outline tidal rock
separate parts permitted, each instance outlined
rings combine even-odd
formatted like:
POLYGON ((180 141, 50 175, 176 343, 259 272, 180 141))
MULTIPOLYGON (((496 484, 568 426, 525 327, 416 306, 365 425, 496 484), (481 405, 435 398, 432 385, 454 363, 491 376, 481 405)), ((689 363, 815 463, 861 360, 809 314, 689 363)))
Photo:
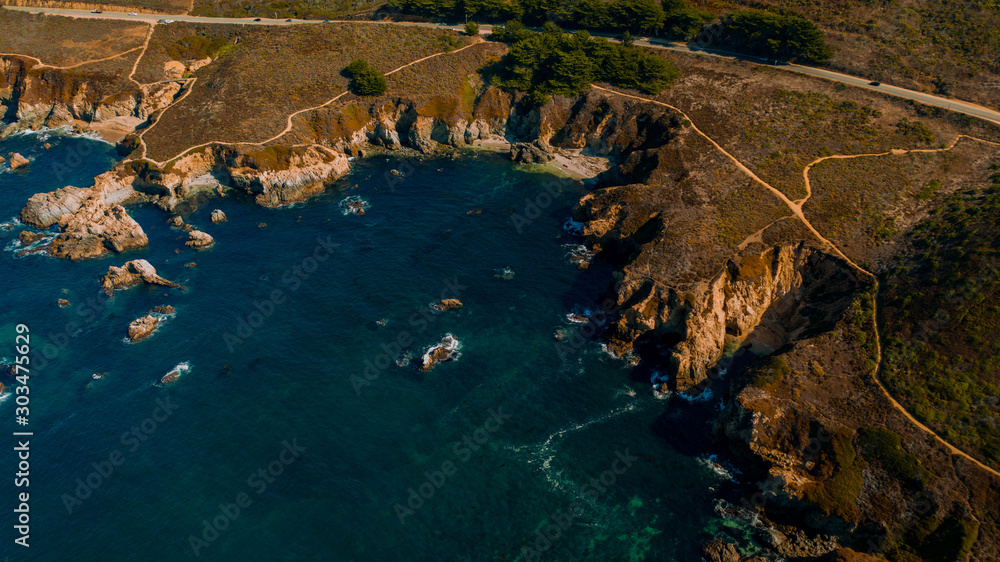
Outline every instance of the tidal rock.
POLYGON ((214 209, 211 214, 211 221, 213 224, 217 224, 225 222, 228 220, 224 212, 218 209, 214 209))
POLYGON ((29 160, 18 153, 10 153, 9 156, 9 161, 8 165, 11 170, 14 170, 30 164, 29 160))
POLYGON ((182 285, 169 281, 157 275, 155 268, 147 261, 143 259, 137 259, 126 263, 120 267, 110 266, 108 272, 101 278, 101 287, 108 295, 112 295, 115 290, 120 290, 129 288, 143 283, 168 287, 177 287, 183 289, 182 285))
POLYGON ((721 539, 715 539, 703 547, 702 554, 705 560, 709 562, 740 562, 741 557, 738 551, 734 545, 726 542, 721 539))
POLYGON ((176 366, 161 379, 161 384, 169 384, 174 382, 184 374, 190 371, 190 366, 186 361, 176 366))
POLYGON ((36 233, 26 230, 21 232, 18 236, 18 240, 21 242, 22 246, 27 246, 35 243, 43 239, 45 236, 44 234, 36 233))
POLYGON ((435 310, 442 311, 454 309, 461 308, 463 307, 463 303, 457 299, 444 299, 432 306, 435 310))
POLYGON ((350 213, 360 216, 365 216, 365 202, 361 200, 350 200, 345 202, 345 206, 350 213))
POLYGON ((152 335, 160 321, 154 316, 148 314, 138 319, 129 324, 127 335, 130 342, 135 343, 145 339, 152 335))
POLYGON ((66 299, 60 299, 57 301, 57 305, 62 308, 64 308, 70 306, 70 302, 66 299))
POLYGON ((154 312, 167 315, 175 313, 175 308, 170 305, 163 305, 154 307, 154 312))
POLYGON ((184 218, 179 215, 174 215, 168 219, 168 224, 174 227, 181 228, 185 226, 184 218))
POLYGON ((425 372, 430 371, 439 363, 454 360, 458 355, 458 350, 460 346, 460 342, 450 333, 444 336, 438 343, 430 347, 421 358, 421 370, 425 372))
POLYGON ((516 143, 511 146, 510 153, 511 160, 518 163, 537 164, 543 164, 552 161, 555 157, 552 153, 552 147, 540 140, 529 143, 516 143))
POLYGON ((206 233, 196 230, 189 231, 189 239, 184 245, 197 249, 202 249, 210 247, 214 244, 214 239, 206 233))
POLYGON ((74 261, 105 256, 109 250, 119 253, 144 247, 148 244, 148 238, 139 224, 130 217, 121 205, 107 206, 97 200, 88 200, 77 212, 60 217, 59 222, 63 232, 49 245, 49 253, 56 257, 69 259, 74 261))

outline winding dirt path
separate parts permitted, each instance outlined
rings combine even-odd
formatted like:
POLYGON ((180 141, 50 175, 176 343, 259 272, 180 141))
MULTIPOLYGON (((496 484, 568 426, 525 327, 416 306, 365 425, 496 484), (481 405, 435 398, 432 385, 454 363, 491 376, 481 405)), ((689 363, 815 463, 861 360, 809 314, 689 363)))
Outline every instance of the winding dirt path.
POLYGON ((150 23, 145 40, 141 48, 142 51, 134 63, 128 78, 132 82, 141 88, 144 85, 135 80, 134 76, 137 71, 138 66, 149 47, 149 44, 155 29, 156 23, 150 23))
POLYGON ((20 57, 33 60, 37 62, 34 68, 44 68, 58 70, 71 70, 83 66, 107 61, 119 58, 144 48, 142 45, 123 52, 103 58, 84 61, 73 65, 63 66, 53 65, 45 63, 37 57, 18 53, 6 53, 0 52, 0 56, 20 57))
MULTIPOLYGON (((804 168, 803 175, 807 195, 803 199, 792 201, 780 191, 764 181, 695 125, 688 115, 678 108, 659 101, 624 93, 594 85, 593 88, 608 93, 670 108, 679 113, 690 122, 693 130, 708 141, 750 178, 769 191, 788 206, 794 215, 812 232, 814 236, 835 253, 860 272, 870 277, 875 284, 876 294, 873 304, 873 325, 876 337, 877 359, 876 367, 871 374, 874 381, 893 408, 903 415, 913 424, 943 446, 950 452, 969 461, 990 474, 1000 477, 1000 472, 986 465, 950 443, 934 431, 919 421, 894 398, 880 380, 878 374, 881 370, 883 357, 878 321, 877 300, 880 287, 876 276, 853 262, 834 244, 820 235, 803 213, 802 207, 812 196, 809 173, 813 167, 826 160, 905 155, 912 153, 930 153, 950 151, 964 138, 996 146, 1000 144, 966 135, 958 135, 948 147, 937 149, 893 149, 887 152, 874 154, 838 155, 823 157, 813 161, 804 168)), ((748 243, 770 226, 748 237, 743 244, 748 243)))
MULTIPOLYGON (((285 127, 281 132, 270 138, 259 142, 233 141, 211 141, 190 147, 176 155, 163 161, 155 161, 148 157, 148 149, 143 136, 154 128, 164 113, 181 102, 191 93, 197 78, 193 78, 185 94, 176 100, 162 111, 157 121, 140 133, 139 138, 142 154, 133 160, 146 160, 162 167, 168 162, 184 156, 192 151, 212 145, 231 146, 262 146, 277 140, 292 131, 294 118, 304 113, 321 109, 330 105, 350 92, 346 90, 322 104, 293 112, 287 118, 285 127)), ((481 39, 461 48, 450 51, 445 51, 426 56, 403 65, 386 73, 385 76, 393 75, 407 68, 411 67, 427 60, 449 54, 455 54, 483 43, 481 39)), ((309 146, 323 146, 315 143, 309 146)))

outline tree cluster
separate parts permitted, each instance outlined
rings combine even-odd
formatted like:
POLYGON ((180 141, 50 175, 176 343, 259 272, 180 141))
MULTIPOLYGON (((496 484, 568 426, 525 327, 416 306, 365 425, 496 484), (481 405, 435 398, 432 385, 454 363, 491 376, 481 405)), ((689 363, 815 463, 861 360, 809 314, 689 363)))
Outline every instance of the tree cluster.
POLYGON ((530 26, 539 26, 549 21, 566 28, 613 32, 656 33, 663 31, 676 38, 685 39, 692 37, 713 17, 710 13, 692 8, 683 0, 604 0, 390 0, 389 5, 403 12, 430 17, 459 21, 463 19, 498 22, 516 20, 530 26))
POLYGON ((723 21, 720 35, 716 41, 740 52, 780 60, 796 59, 804 62, 821 63, 832 57, 832 51, 824 42, 822 31, 812 22, 795 14, 745 10, 731 13, 723 21))
POLYGON ((566 33, 551 23, 544 25, 542 34, 527 31, 516 20, 494 28, 494 38, 512 43, 510 51, 501 61, 492 78, 498 85, 527 92, 530 103, 543 104, 550 94, 571 96, 586 90, 592 81, 600 81, 626 88, 637 89, 648 94, 656 94, 672 84, 679 75, 679 69, 664 59, 599 38, 595 38, 585 31, 566 33))

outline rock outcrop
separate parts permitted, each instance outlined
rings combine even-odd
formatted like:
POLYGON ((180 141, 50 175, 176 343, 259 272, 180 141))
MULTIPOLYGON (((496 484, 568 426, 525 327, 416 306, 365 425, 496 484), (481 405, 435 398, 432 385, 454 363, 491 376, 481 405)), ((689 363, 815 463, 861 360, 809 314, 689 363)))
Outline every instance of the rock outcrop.
POLYGON ((8 165, 11 170, 15 170, 29 165, 30 161, 19 153, 10 153, 9 156, 8 165))
POLYGON ((438 364, 443 362, 450 361, 457 358, 460 346, 460 342, 451 334, 446 334, 438 343, 428 348, 421 359, 421 370, 425 372, 432 370, 438 364))
POLYGON ((205 249, 214 245, 214 238, 206 233, 196 230, 189 231, 189 240, 185 242, 186 246, 197 249, 205 249))
POLYGON ((101 257, 108 254, 109 250, 118 253, 141 248, 148 244, 148 238, 141 227, 125 210, 121 205, 104 206, 101 202, 91 200, 86 203, 75 214, 63 216, 60 220, 61 233, 49 245, 49 253, 56 257, 66 258, 74 261, 101 257))
POLYGON ((18 239, 23 246, 27 246, 35 243, 40 241, 45 238, 45 234, 37 233, 25 230, 18 234, 18 239))
POLYGON ((0 139, 19 131, 44 127, 55 128, 82 121, 124 134, 133 130, 153 114, 171 103, 180 90, 180 85, 174 81, 138 86, 119 74, 82 69, 71 71, 48 69, 35 70, 36 62, 11 56, 0 56, 0 92, 6 92, 0 99, 0 115, 11 115, 15 117, 14 123, 0 129, 0 139))
POLYGON ((148 314, 131 322, 127 330, 127 338, 132 344, 143 340, 151 336, 159 324, 159 320, 153 316, 148 314))
POLYGON ((552 147, 539 140, 531 142, 523 142, 512 144, 510 151, 510 156, 511 160, 518 163, 535 164, 543 164, 551 161, 555 158, 552 147))
POLYGON ((211 213, 210 219, 213 224, 217 224, 225 222, 228 220, 224 212, 218 209, 214 209, 211 213))
POLYGON ((138 259, 127 262, 122 267, 111 266, 101 280, 101 287, 108 295, 112 295, 113 291, 127 289, 140 284, 146 284, 185 289, 183 286, 160 277, 153 266, 147 261, 143 259, 138 259))
POLYGON ((438 311, 442 311, 461 308, 463 307, 463 303, 457 299, 444 299, 433 305, 433 308, 438 311))

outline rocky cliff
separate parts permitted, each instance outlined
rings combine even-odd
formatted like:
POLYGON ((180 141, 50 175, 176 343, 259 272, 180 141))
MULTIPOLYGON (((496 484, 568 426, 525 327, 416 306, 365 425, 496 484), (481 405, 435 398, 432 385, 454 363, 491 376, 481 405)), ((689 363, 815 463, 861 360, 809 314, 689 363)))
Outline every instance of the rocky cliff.
POLYGON ((88 70, 73 69, 63 70, 44 67, 29 59, 11 56, 0 56, 0 119, 10 123, 0 129, 0 139, 21 130, 45 127, 53 128, 76 123, 97 124, 123 131, 133 130, 157 111, 169 105, 180 90, 180 83, 171 81, 141 86, 128 80, 125 70, 113 67, 102 70, 100 65, 87 65, 88 70))

